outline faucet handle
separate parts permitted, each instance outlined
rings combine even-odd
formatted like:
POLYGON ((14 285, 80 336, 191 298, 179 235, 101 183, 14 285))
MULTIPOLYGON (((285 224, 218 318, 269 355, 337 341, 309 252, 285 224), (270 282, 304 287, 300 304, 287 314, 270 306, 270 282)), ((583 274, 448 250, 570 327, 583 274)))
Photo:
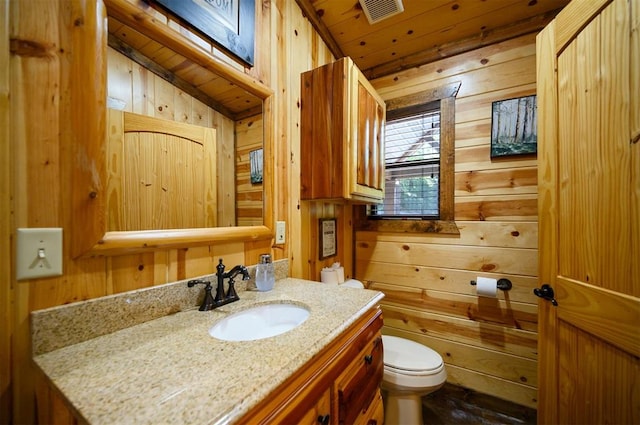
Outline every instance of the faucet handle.
POLYGON ((250 276, 248 271, 246 267, 245 266, 241 266, 242 280, 250 280, 250 276))
POLYGON ((201 311, 207 311, 212 310, 215 306, 215 302, 212 296, 212 287, 210 282, 203 280, 197 279, 188 281, 188 287, 192 287, 198 284, 202 284, 205 285, 205 295, 202 303, 199 309, 201 311))
POLYGON ((193 280, 189 280, 187 284, 190 288, 195 286, 197 284, 210 285, 210 283, 206 281, 200 279, 197 279, 193 280))
POLYGON ((225 266, 223 263, 223 259, 221 258, 220 257, 219 262, 217 266, 216 265, 217 275, 222 276, 220 275, 224 274, 225 266))
POLYGON ((233 277, 230 277, 228 281, 228 289, 225 298, 226 301, 231 302, 235 300, 239 300, 239 296, 238 296, 234 286, 235 282, 233 277))

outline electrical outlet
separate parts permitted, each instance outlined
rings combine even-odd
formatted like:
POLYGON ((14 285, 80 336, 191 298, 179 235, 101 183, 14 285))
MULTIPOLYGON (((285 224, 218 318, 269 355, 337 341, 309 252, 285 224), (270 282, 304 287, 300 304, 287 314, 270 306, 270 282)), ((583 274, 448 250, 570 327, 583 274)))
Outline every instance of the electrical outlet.
POLYGON ((17 228, 16 278, 20 280, 56 276, 62 275, 62 251, 63 247, 62 240, 62 228, 17 228))
POLYGON ((286 230, 285 223, 284 221, 277 221, 276 224, 276 230, 275 243, 278 244, 284 244, 285 242, 285 234, 286 230))

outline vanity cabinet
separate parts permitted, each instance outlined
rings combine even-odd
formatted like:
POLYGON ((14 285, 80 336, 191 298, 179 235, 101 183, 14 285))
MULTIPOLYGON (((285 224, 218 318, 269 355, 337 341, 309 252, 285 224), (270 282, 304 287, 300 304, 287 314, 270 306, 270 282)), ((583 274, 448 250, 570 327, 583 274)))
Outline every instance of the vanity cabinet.
POLYGON ((301 83, 301 200, 345 199, 362 203, 380 203, 384 197, 384 132, 386 108, 382 99, 350 58, 345 57, 337 61, 302 74, 301 83))
MULTIPOLYGON (((286 424, 319 425, 349 425, 353 424, 382 425, 384 416, 380 387, 383 371, 383 352, 381 332, 383 321, 381 310, 377 307, 370 310, 284 382, 274 391, 234 423, 241 424, 281 423, 286 424)), ((39 423, 66 423, 73 424, 84 421, 78 419, 58 392, 51 387, 43 375, 39 375, 39 423)))
POLYGON ((381 330, 383 322, 381 310, 375 307, 362 317, 331 344, 286 381, 274 392, 239 420, 240 424, 272 423, 321 424, 328 425, 349 424, 365 424, 374 425, 383 423, 383 408, 380 388, 383 372, 382 341, 381 330))
POLYGON ((178 423, 227 422, 235 424, 288 423, 303 424, 380 423, 382 407, 379 401, 383 367, 381 333, 383 318, 379 303, 385 295, 377 291, 334 288, 300 279, 280 279, 269 294, 243 290, 240 302, 227 305, 225 309, 204 313, 195 309, 196 299, 192 294, 186 297, 177 314, 160 313, 150 321, 139 313, 149 309, 147 302, 168 297, 187 286, 184 281, 152 289, 153 297, 146 291, 136 291, 92 300, 89 309, 86 302, 32 312, 31 321, 35 367, 39 371, 36 391, 39 423, 116 423, 125 418, 132 423, 178 423), (213 324, 232 314, 277 300, 306 306, 310 314, 300 328, 263 340, 243 342, 212 339, 209 332, 213 324), (120 314, 112 314, 116 305, 120 314))

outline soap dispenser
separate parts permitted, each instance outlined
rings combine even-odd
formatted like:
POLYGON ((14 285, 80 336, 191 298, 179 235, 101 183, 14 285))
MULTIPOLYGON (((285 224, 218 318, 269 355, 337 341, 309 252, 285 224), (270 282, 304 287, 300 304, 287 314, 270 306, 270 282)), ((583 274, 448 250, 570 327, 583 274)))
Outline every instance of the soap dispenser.
POLYGON ((274 265, 270 254, 262 254, 260 257, 260 261, 256 268, 256 275, 255 280, 256 286, 259 291, 269 291, 273 289, 275 282, 275 276, 274 265))

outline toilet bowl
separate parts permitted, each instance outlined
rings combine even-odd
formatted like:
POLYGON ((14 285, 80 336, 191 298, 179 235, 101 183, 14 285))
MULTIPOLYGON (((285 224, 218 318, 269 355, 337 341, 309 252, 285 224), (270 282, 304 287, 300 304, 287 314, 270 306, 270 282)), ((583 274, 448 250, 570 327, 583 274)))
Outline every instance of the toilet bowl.
POLYGON ((340 286, 345 287, 349 287, 357 289, 364 289, 364 285, 360 281, 353 279, 348 279, 350 280, 346 280, 344 283, 340 284, 340 286))
POLYGON ((383 350, 384 368, 382 384, 384 395, 385 425, 400 425, 422 425, 422 408, 421 397, 442 387, 446 381, 447 376, 442 357, 435 351, 423 345, 413 341, 393 336, 383 335, 383 350))
MULTIPOLYGON (((422 406, 421 397, 437 390, 445 384, 447 376, 442 357, 434 350, 414 341, 394 336, 383 335, 383 360, 384 364, 382 385, 385 416, 385 425, 422 425, 422 406)), ((354 279, 345 281, 341 286, 361 289, 365 286, 359 281, 354 279)))

